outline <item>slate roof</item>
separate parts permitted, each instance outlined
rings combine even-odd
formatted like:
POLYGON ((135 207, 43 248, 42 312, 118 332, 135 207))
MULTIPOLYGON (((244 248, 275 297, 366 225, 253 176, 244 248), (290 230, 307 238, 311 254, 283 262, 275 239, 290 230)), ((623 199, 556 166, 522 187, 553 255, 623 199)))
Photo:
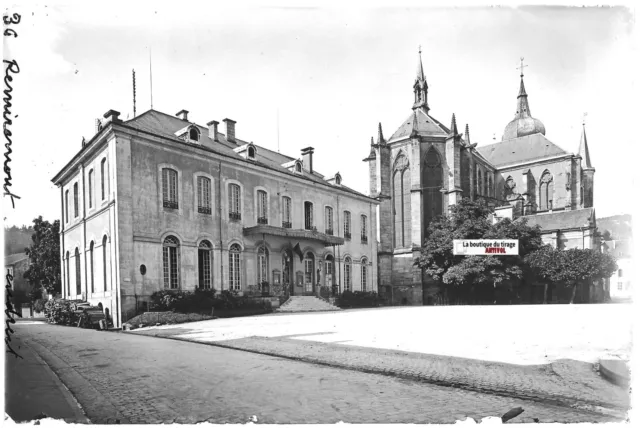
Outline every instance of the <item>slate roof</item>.
POLYGON ((540 133, 534 134, 503 141, 485 146, 479 146, 475 149, 492 164, 497 167, 529 161, 539 160, 560 155, 568 155, 569 153, 553 143, 540 133))
MULTIPOLYGON (((228 141, 224 133, 217 132, 218 141, 209 138, 209 128, 188 122, 198 127, 201 132, 200 140, 196 143, 187 143, 203 146, 233 158, 260 165, 260 164, 279 171, 294 175, 290 170, 282 165, 300 158, 294 158, 271 150, 253 143, 256 148, 256 161, 249 161, 243 156, 233 150, 250 143, 236 137, 235 142, 228 141)), ((187 122, 177 117, 154 110, 148 110, 135 118, 126 121, 125 125, 171 139, 184 142, 186 141, 179 138, 174 134, 179 130, 185 128, 187 122)), ((303 170, 302 174, 294 174, 314 182, 330 185, 325 179, 323 175, 317 172, 311 173, 303 170)), ((367 197, 367 196, 346 186, 335 186, 348 192, 367 197)))
POLYGON ((541 225, 542 231, 551 231, 567 229, 573 229, 583 227, 596 228, 595 212, 594 208, 585 208, 576 210, 547 213, 525 216, 519 218, 526 219, 529 226, 541 225))
POLYGON ((5 266, 8 266, 13 265, 18 262, 28 258, 28 256, 24 253, 17 253, 11 255, 5 256, 5 266))
MULTIPOLYGON (((418 133, 419 136, 431 136, 446 137, 450 132, 448 128, 438 121, 430 116, 423 109, 419 108, 415 110, 416 113, 418 133)), ((412 112, 411 114, 389 139, 389 142, 410 136, 412 132, 414 113, 412 112)))

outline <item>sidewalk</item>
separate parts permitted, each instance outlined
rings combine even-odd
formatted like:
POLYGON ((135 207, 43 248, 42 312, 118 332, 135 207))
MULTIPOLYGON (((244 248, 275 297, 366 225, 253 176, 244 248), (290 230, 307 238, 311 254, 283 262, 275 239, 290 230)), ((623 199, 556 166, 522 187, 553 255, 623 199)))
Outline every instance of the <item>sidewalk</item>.
MULTIPOLYGON (((590 363, 571 360, 561 360, 546 364, 527 366, 446 356, 362 347, 331 343, 312 342, 297 340, 293 336, 272 338, 254 336, 240 339, 200 342, 211 345, 352 370, 385 375, 490 394, 535 401, 594 412, 623 418, 629 407, 629 396, 626 390, 611 384, 596 373, 590 363)), ((177 337, 175 329, 152 329, 129 333, 196 342, 200 341, 194 339, 177 337)))
POLYGON ((15 333, 11 338, 12 348, 24 358, 20 359, 6 353, 5 412, 16 422, 21 422, 48 417, 56 419, 63 419, 69 423, 90 423, 71 394, 49 367, 31 347, 20 338, 20 320, 13 327, 15 333))

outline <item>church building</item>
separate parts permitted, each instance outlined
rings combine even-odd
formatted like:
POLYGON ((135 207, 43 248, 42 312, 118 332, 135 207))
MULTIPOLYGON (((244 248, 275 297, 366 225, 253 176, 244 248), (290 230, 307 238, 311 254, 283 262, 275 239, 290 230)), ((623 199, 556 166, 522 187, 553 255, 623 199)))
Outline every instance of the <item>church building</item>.
POLYGON ((529 225, 541 225, 543 241, 561 249, 597 247, 593 189, 595 168, 591 164, 584 125, 577 153, 568 153, 548 139, 543 123, 532 116, 522 73, 514 117, 506 126, 501 141, 481 146, 471 140, 468 124, 463 134, 459 133, 454 113, 449 127, 431 116, 428 100, 428 87, 420 56, 413 86, 414 100, 411 113, 390 137, 385 138, 379 123, 377 142, 372 139, 369 156, 363 160, 369 164, 370 196, 379 200, 379 229, 378 266, 380 291, 392 296, 394 304, 427 304, 438 290, 433 281, 413 265, 426 236, 427 226, 437 216, 446 214, 448 207, 465 198, 484 198, 494 209, 496 218, 526 218, 529 225))

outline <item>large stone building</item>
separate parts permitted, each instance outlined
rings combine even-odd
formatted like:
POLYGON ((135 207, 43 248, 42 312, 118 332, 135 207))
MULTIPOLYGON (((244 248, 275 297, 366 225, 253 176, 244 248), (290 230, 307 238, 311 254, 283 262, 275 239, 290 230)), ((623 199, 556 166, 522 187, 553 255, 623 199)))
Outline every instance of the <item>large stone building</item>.
POLYGON ((560 248, 592 248, 597 245, 593 197, 594 169, 591 163, 584 127, 577 154, 567 152, 548 139, 543 122, 532 117, 522 73, 514 118, 507 124, 501 142, 480 146, 471 141, 468 124, 463 135, 459 133, 454 114, 449 128, 431 116, 428 101, 428 87, 420 57, 413 87, 414 101, 411 113, 390 137, 385 139, 379 124, 377 142, 372 140, 370 154, 364 161, 369 163, 370 195, 380 201, 379 212, 380 238, 378 256, 380 290, 392 295, 395 303, 424 304, 437 289, 413 262, 420 250, 429 222, 463 198, 483 198, 495 207, 495 216, 513 218, 526 217, 530 224, 540 224, 544 241, 560 248))
POLYGON ((111 110, 96 125, 96 133, 52 180, 60 188, 61 208, 61 245, 63 296, 100 305, 113 316, 114 324, 120 327, 155 291, 203 288, 252 292, 265 283, 273 290, 287 289, 293 295, 318 293, 322 285, 336 285, 341 290, 377 290, 377 251, 375 233, 377 201, 345 186, 339 173, 326 177, 314 170, 313 148, 303 149, 300 158, 289 157, 237 138, 235 121, 225 118, 226 133, 219 132, 217 120, 201 126, 190 121, 184 109, 174 117, 151 109, 129 121, 120 121, 118 112, 111 110))

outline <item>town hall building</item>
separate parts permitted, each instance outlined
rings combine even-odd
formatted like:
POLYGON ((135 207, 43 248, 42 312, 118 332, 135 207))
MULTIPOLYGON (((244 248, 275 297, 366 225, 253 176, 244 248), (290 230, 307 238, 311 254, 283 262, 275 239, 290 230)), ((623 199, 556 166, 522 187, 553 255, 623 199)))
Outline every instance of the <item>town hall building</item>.
POLYGON ((547 138, 544 124, 532 116, 522 73, 514 118, 506 126, 501 141, 481 146, 471 140, 468 124, 463 134, 459 133, 454 114, 449 128, 431 115, 428 100, 428 87, 420 57, 413 86, 414 100, 411 113, 390 137, 385 138, 379 123, 377 142, 372 139, 369 155, 363 160, 369 164, 369 194, 380 201, 379 212, 378 280, 381 292, 391 296, 394 304, 429 304, 438 289, 429 277, 413 264, 425 239, 428 225, 436 217, 447 213, 447 208, 464 198, 485 199, 495 210, 495 218, 526 218, 529 225, 541 225, 544 242, 561 249, 597 247, 595 212, 593 206, 594 168, 591 163, 584 126, 577 154, 567 152, 547 138))

